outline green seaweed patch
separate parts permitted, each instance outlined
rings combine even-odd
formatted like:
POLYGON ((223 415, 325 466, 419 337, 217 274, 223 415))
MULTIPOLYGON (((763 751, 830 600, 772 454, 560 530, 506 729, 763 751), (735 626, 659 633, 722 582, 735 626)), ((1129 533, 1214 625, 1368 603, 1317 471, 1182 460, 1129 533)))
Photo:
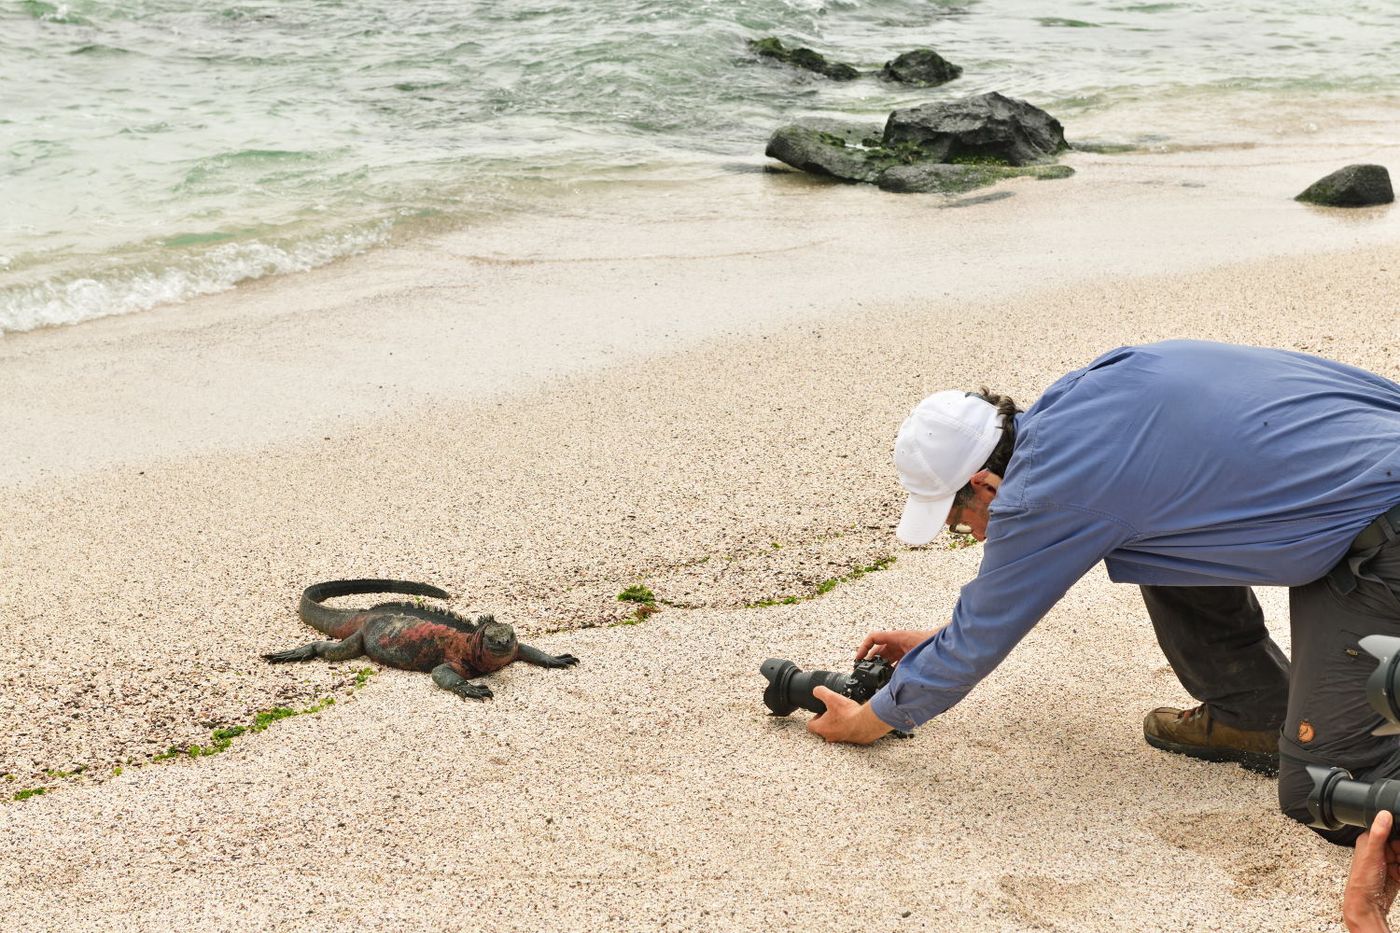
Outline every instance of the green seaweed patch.
MULTIPOLYGON (((279 706, 256 713, 250 724, 224 727, 213 730, 207 743, 184 746, 174 746, 153 757, 151 761, 163 761, 178 757, 199 758, 218 754, 228 749, 236 738, 249 734, 261 732, 277 721, 296 716, 317 713, 335 704, 335 697, 328 696, 307 707, 301 709, 279 706)), ((364 683, 357 673, 356 688, 364 683)))
POLYGON ((644 584, 639 583, 628 587, 618 594, 617 601, 635 603, 655 606, 656 598, 654 592, 644 584))
POLYGON ((994 166, 982 165, 970 165, 967 172, 946 183, 941 190, 951 194, 958 194, 994 184, 1006 177, 1010 177, 1012 173, 994 166))
POLYGON ((1024 166, 976 165, 963 165, 960 172, 934 176, 926 179, 924 185, 916 188, 903 188, 891 187, 881 180, 880 184, 885 190, 935 192, 946 194, 960 194, 991 185, 1006 179, 1026 176, 1040 180, 1065 178, 1074 175, 1073 168, 1065 165, 1052 164, 1024 166))
POLYGON ((43 795, 48 792, 48 788, 42 787, 36 787, 17 792, 13 796, 13 801, 21 801, 34 797, 43 795))
POLYGON ((989 166, 1010 167, 1011 163, 1005 158, 991 154, 979 153, 960 153, 950 157, 945 161, 949 164, 980 166, 989 166))
POLYGON ((761 600, 750 604, 745 608, 764 608, 777 605, 791 605, 817 598, 828 593, 839 585, 857 580, 868 574, 885 569, 896 561, 894 554, 881 558, 868 565, 855 568, 845 575, 829 578, 818 583, 813 592, 803 595, 791 595, 778 598, 761 600))
POLYGON ((897 165, 909 165, 932 161, 928 153, 918 144, 909 140, 904 140, 888 146, 880 145, 868 148, 863 154, 865 159, 882 169, 897 165))
MULTIPOLYGON (((335 696, 327 696, 302 709, 280 706, 256 713, 250 724, 227 726, 212 730, 208 743, 184 746, 174 745, 150 758, 150 763, 161 762, 181 757, 200 758, 218 754, 228 749, 234 740, 245 735, 261 732, 277 721, 295 716, 317 713, 335 704, 335 696)), ((72 770, 45 769, 45 776, 56 779, 73 778, 84 773, 87 766, 78 766, 72 770)), ((356 670, 352 690, 359 690, 376 672, 374 668, 365 667, 356 670)), ((20 800, 43 793, 50 788, 41 787, 19 792, 13 799, 20 800)), ((125 769, 119 763, 111 771, 112 778, 121 775, 125 769)), ((12 774, 5 774, 4 778, 10 782, 18 779, 12 774)))
POLYGON ((80 765, 75 768, 67 771, 56 769, 45 769, 44 774, 48 777, 58 779, 73 777, 81 774, 86 770, 85 766, 80 765))
POLYGON ((761 600, 750 604, 745 608, 764 608, 777 605, 792 605, 805 601, 809 596, 790 595, 785 597, 761 600))
POLYGON ((617 597, 618 601, 636 604, 636 609, 632 616, 615 622, 612 627, 623 625, 635 625, 644 621, 649 617, 659 611, 656 597, 653 591, 644 584, 638 583, 624 589, 617 597))

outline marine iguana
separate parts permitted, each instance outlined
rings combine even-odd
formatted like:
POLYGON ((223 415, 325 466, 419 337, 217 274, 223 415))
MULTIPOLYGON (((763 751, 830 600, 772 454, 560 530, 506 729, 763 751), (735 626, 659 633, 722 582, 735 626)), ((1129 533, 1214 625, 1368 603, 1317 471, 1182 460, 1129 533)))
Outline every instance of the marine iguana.
POLYGON ((563 668, 579 663, 577 658, 568 654, 555 656, 518 642, 513 628, 484 613, 474 621, 448 609, 400 601, 383 602, 368 609, 338 609, 323 605, 324 600, 347 595, 386 592, 446 599, 450 594, 432 585, 396 580, 361 579, 325 582, 307 587, 301 598, 298 615, 305 622, 336 641, 317 641, 302 647, 263 655, 272 664, 319 659, 342 661, 366 655, 377 662, 394 668, 431 672, 435 684, 463 698, 488 699, 494 695, 487 685, 470 682, 470 678, 492 673, 519 659, 546 668, 563 668))

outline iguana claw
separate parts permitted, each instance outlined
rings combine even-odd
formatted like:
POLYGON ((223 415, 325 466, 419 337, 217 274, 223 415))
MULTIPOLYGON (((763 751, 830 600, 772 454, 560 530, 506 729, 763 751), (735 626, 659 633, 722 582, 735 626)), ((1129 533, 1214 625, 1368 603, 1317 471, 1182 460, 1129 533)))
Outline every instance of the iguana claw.
POLYGON ((476 699, 483 700, 492 699, 494 695, 492 690, 484 684, 466 683, 452 690, 455 694, 464 699, 476 699))

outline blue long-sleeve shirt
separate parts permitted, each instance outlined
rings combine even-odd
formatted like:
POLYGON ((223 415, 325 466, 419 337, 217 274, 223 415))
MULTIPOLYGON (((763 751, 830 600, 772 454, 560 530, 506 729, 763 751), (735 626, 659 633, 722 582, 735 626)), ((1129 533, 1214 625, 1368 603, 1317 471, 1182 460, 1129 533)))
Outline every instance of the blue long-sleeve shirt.
POLYGON ((949 709, 992 670, 1077 580, 1102 559, 1115 582, 1166 585, 1299 585, 1321 578, 1343 557, 1351 541, 1370 521, 1400 500, 1400 386, 1376 374, 1320 358, 1290 352, 1193 341, 1173 341, 1115 350, 1055 382, 1017 421, 1017 443, 991 510, 979 575, 963 588, 948 625, 901 660, 890 683, 871 700, 874 713, 891 727, 912 728, 949 709))

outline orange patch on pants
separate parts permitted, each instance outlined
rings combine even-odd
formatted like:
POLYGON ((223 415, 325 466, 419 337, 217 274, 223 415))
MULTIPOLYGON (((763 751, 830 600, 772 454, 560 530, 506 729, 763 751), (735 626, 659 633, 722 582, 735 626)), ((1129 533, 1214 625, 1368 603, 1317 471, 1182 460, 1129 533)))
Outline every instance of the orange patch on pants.
POLYGON ((1298 741, 1305 744, 1311 742, 1315 737, 1315 730, 1311 723, 1306 720, 1300 720, 1298 727, 1298 741))

